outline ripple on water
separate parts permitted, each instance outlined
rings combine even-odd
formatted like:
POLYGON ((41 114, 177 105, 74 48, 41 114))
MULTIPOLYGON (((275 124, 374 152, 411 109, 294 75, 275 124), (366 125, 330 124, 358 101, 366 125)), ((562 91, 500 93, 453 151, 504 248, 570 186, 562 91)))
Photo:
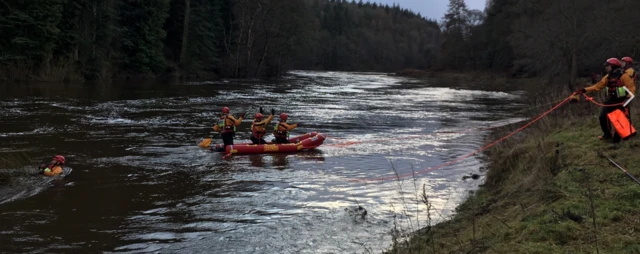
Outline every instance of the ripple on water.
MULTIPOLYGON (((91 94, 91 99, 62 97, 46 98, 38 97, 0 100, 0 118, 13 124, 0 126, 0 140, 12 149, 0 148, 0 153, 23 150, 36 157, 58 151, 77 156, 68 162, 80 168, 73 183, 41 196, 42 190, 25 190, 20 199, 0 208, 5 220, 0 223, 0 236, 11 241, 0 247, 1 251, 49 252, 76 248, 90 252, 229 253, 352 253, 367 250, 378 252, 391 246, 390 231, 395 225, 405 231, 418 229, 426 224, 426 215, 418 194, 424 190, 438 215, 432 219, 442 221, 452 214, 455 207, 480 182, 461 180, 462 175, 479 172, 484 160, 480 154, 453 165, 435 170, 430 169, 476 150, 484 144, 487 133, 483 128, 525 120, 512 114, 522 106, 518 101, 521 93, 470 90, 436 87, 431 83, 377 73, 361 73, 294 71, 276 84, 259 80, 192 82, 145 88, 122 86, 108 97, 99 89, 67 94, 91 94), (314 151, 296 154, 275 154, 236 156, 223 160, 221 155, 196 147, 198 141, 209 136, 218 112, 222 106, 229 106, 234 115, 246 109, 251 116, 260 107, 288 113, 292 123, 304 123, 292 135, 313 131, 329 135, 324 145, 314 151), (50 227, 61 228, 72 236, 59 239, 41 238, 50 227), (358 206, 364 207, 368 213, 364 220, 348 210, 358 206), (19 211, 34 211, 57 215, 46 217, 19 211), (389 180, 399 175, 407 177, 397 181, 389 180), (151 99, 146 91, 158 95, 151 99)), ((248 142, 250 119, 246 119, 238 129, 235 143, 248 142)))

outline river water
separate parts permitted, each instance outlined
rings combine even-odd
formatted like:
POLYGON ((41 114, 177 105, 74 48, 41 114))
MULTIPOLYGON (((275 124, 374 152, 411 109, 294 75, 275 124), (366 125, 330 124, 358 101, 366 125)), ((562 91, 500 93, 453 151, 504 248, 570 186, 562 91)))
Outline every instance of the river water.
MULTIPOLYGON (((28 167, 35 167, 57 153, 65 155, 73 172, 63 179, 43 182, 40 175, 14 187, 12 196, 0 201, 0 252, 69 252, 246 253, 378 253, 390 247, 394 227, 404 232, 427 225, 426 206, 416 201, 416 190, 424 188, 433 205, 432 222, 442 221, 482 180, 463 180, 462 176, 472 173, 482 174, 483 157, 478 155, 457 164, 400 180, 369 180, 407 174, 447 162, 481 147, 488 133, 476 128, 501 125, 523 119, 513 113, 524 106, 518 102, 523 92, 469 89, 463 84, 448 84, 437 80, 421 81, 375 73, 315 72, 295 71, 280 80, 245 80, 210 82, 145 82, 69 84, 33 83, 0 85, 0 154, 31 157, 28 167), (290 122, 304 123, 292 135, 315 131, 329 135, 324 145, 314 151, 295 154, 235 155, 228 159, 198 147, 197 143, 210 134, 215 115, 224 106, 229 106, 234 114, 249 109, 248 115, 254 114, 259 106, 290 114, 290 122), (368 211, 364 217, 352 211, 359 205, 368 211)), ((250 120, 245 120, 237 132, 236 142, 248 141, 250 120)))

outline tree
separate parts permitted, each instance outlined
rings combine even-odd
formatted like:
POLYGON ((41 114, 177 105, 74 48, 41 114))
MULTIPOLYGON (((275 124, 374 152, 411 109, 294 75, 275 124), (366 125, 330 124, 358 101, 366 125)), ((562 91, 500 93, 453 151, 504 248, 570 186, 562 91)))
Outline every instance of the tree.
POLYGON ((152 72, 156 73, 161 72, 165 65, 163 54, 163 50, 166 32, 163 28, 165 21, 168 16, 169 4, 169 0, 123 0, 119 7, 119 23, 122 28, 122 50, 124 54, 124 63, 126 67, 134 71, 144 73, 152 72))
POLYGON ((479 48, 484 48, 480 61, 484 68, 498 70, 502 71, 507 70, 512 67, 513 57, 513 49, 508 39, 512 34, 512 19, 518 15, 513 8, 514 2, 507 0, 491 0, 487 2, 485 13, 485 18, 480 26, 481 38, 474 39, 474 44, 479 48))
POLYGON ((446 57, 442 57, 442 67, 457 69, 464 67, 467 61, 467 44, 465 43, 465 39, 468 35, 467 21, 469 20, 467 16, 468 10, 464 0, 450 0, 448 10, 445 14, 442 22, 442 26, 444 37, 444 41, 442 47, 442 52, 446 57))
POLYGON ((2 2, 0 13, 0 32, 2 35, 0 39, 0 51, 4 54, 0 58, 0 62, 11 63, 17 61, 26 61, 36 64, 38 68, 43 68, 48 66, 52 62, 54 50, 60 33, 58 25, 62 17, 63 8, 62 1, 58 0, 52 0, 30 1, 7 0, 2 2))
MULTIPOLYGON (((627 20, 620 20, 614 15, 601 15, 603 10, 588 1, 562 0, 548 1, 539 1, 530 5, 520 5, 521 11, 529 11, 535 13, 534 17, 521 18, 516 21, 512 43, 522 59, 525 59, 527 66, 537 73, 546 73, 546 76, 555 76, 559 75, 567 77, 570 88, 574 86, 583 59, 598 56, 601 62, 609 56, 615 55, 616 49, 624 42, 632 39, 636 36, 626 30, 633 25, 627 20), (593 20, 594 15, 600 17, 593 20)), ((625 1, 613 1, 607 6, 621 11, 617 14, 624 16, 625 1)))
POLYGON ((179 59, 180 64, 184 65, 185 62, 188 54, 187 47, 188 49, 188 41, 190 14, 190 0, 184 0, 184 9, 183 28, 182 43, 181 48, 180 61, 179 59))
POLYGON ((106 79, 139 74, 149 75, 169 72, 190 77, 206 72, 229 77, 280 76, 289 68, 344 70, 394 71, 401 68, 431 68, 436 62, 443 37, 437 22, 419 16, 397 4, 390 6, 371 2, 340 0, 305 0, 297 1, 275 0, 50 0, 27 1, 19 0, 0 0, 0 79, 66 79, 71 76, 87 79, 106 79))

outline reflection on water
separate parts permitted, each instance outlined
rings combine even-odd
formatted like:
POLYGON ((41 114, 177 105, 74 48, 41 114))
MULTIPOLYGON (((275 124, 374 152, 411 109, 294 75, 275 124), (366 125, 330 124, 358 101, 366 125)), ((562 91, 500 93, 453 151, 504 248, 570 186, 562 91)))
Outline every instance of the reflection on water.
MULTIPOLYGON (((23 153, 33 159, 33 164, 56 153, 65 154, 74 171, 62 185, 32 184, 40 187, 0 206, 0 252, 47 252, 77 250, 85 252, 116 251, 178 253, 355 253, 369 249, 377 252, 389 246, 395 217, 402 229, 416 229, 426 224, 424 210, 416 199, 415 191, 424 185, 435 209, 447 215, 478 182, 460 180, 463 175, 479 172, 481 155, 421 176, 415 180, 353 183, 347 180, 402 175, 441 164, 477 149, 487 133, 474 128, 503 124, 514 120, 513 112, 520 107, 517 92, 454 89, 414 80, 371 73, 307 72, 300 71, 276 82, 255 80, 175 83, 135 82, 113 84, 98 83, 76 84, 7 84, 0 86, 0 130, 1 154, 23 153), (195 146, 199 140, 209 136, 215 115, 225 105, 235 114, 252 107, 249 116, 260 106, 290 114, 290 122, 305 123, 291 136, 313 131, 324 133, 330 136, 318 150, 301 153, 234 156, 228 159, 195 146), (360 205, 368 212, 365 220, 356 220, 349 209, 360 205)), ((238 128, 236 143, 248 142, 250 119, 238 128)))

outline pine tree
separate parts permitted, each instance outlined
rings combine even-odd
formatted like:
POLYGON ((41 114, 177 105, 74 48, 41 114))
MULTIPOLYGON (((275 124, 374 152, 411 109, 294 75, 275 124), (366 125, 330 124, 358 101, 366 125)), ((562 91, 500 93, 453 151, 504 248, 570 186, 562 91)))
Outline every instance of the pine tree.
POLYGON ((171 0, 170 3, 169 15, 167 18, 163 28, 166 32, 165 46, 165 59, 169 61, 175 63, 179 63, 180 59, 182 47, 182 43, 184 32, 183 28, 184 24, 185 8, 185 0, 171 0))
POLYGON ((195 69, 205 68, 212 71, 216 67, 218 60, 218 47, 217 42, 222 29, 222 21, 220 13, 220 1, 216 0, 192 0, 192 16, 190 30, 189 43, 187 49, 188 62, 186 60, 186 66, 195 69))
POLYGON ((67 58, 72 61, 79 61, 79 47, 82 42, 80 41, 84 39, 81 29, 81 25, 83 25, 82 15, 84 10, 83 5, 86 4, 84 0, 68 0, 64 5, 62 18, 58 25, 60 31, 60 36, 56 43, 57 56, 64 58, 67 58))
POLYGON ((87 62, 84 66, 83 74, 86 79, 107 79, 112 77, 112 74, 118 71, 115 65, 116 56, 119 51, 117 41, 120 36, 122 29, 118 29, 118 22, 117 11, 118 3, 114 0, 109 1, 99 0, 90 0, 88 8, 89 17, 87 17, 88 36, 87 40, 89 41, 87 47, 89 52, 87 62))
POLYGON ((122 28, 122 51, 124 55, 124 63, 127 70, 143 73, 153 72, 158 73, 164 68, 165 64, 163 50, 166 33, 163 27, 169 11, 169 0, 123 0, 119 7, 119 23, 122 28))
POLYGON ((0 51, 2 51, 4 56, 0 57, 0 62, 25 61, 32 63, 39 67, 45 68, 49 65, 52 59, 60 31, 58 25, 62 17, 63 3, 61 0, 24 1, 16 0, 11 1, 6 0, 0 6, 2 9, 0 19, 0 34, 2 34, 0 41, 0 51))
POLYGON ((463 68, 467 63, 467 52, 465 40, 465 31, 466 27, 465 20, 465 16, 468 11, 464 0, 450 0, 448 10, 445 14, 442 23, 444 37, 445 41, 442 46, 442 53, 447 57, 442 57, 442 61, 441 63, 443 67, 457 69, 463 68))
POLYGON ((29 73, 55 73, 56 64, 73 63, 73 71, 87 79, 109 79, 119 73, 136 74, 158 73, 164 70, 187 73, 216 72, 223 76, 243 76, 281 75, 287 68, 317 68, 335 70, 375 70, 392 71, 397 68, 433 66, 433 60, 439 51, 435 45, 441 44, 440 30, 435 22, 421 18, 396 4, 392 6, 358 0, 306 0, 293 2, 285 0, 42 0, 36 1, 2 0, 0 6, 0 78, 19 62, 31 67, 29 73), (164 68, 167 64, 173 68, 164 68))

